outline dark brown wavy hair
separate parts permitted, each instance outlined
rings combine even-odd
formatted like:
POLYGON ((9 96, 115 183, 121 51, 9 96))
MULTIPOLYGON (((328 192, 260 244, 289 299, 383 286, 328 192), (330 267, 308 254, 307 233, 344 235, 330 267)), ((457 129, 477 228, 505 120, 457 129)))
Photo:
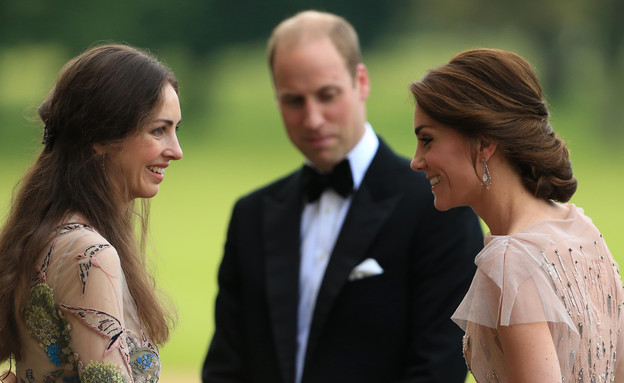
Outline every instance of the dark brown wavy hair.
POLYGON ((175 318, 173 312, 161 300, 153 278, 146 265, 145 250, 149 204, 144 199, 141 212, 136 211, 133 203, 126 209, 120 205, 119 198, 104 172, 106 158, 96 153, 93 144, 119 144, 137 132, 163 100, 163 88, 170 83, 178 93, 178 83, 172 72, 149 53, 129 46, 108 44, 92 48, 68 62, 61 71, 54 87, 39 108, 39 115, 45 126, 45 144, 39 156, 16 187, 13 204, 0 236, 0 362, 10 357, 20 358, 20 349, 16 321, 20 319, 22 307, 17 307, 28 292, 28 281, 34 276, 36 260, 40 257, 57 226, 66 221, 72 213, 81 213, 91 225, 115 247, 118 253, 130 292, 137 305, 140 318, 147 333, 156 343, 161 344, 167 340, 175 318), (138 219, 140 238, 138 243, 134 234, 138 219))
POLYGON ((577 187, 577 181, 574 177, 567 147, 563 141, 555 135, 549 121, 549 113, 538 78, 527 61, 515 53, 494 49, 473 49, 458 53, 449 63, 429 71, 424 78, 411 84, 410 89, 419 108, 431 118, 456 130, 470 139, 497 143, 497 148, 521 176, 525 186, 535 197, 563 202, 569 201, 577 187))

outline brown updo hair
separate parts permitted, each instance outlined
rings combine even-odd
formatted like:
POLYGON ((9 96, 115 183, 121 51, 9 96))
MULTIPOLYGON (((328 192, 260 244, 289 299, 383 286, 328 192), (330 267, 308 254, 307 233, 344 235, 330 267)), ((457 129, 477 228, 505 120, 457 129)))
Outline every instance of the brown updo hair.
MULTIPOLYGON (((410 85, 410 89, 417 105, 427 116, 456 130, 471 140, 497 143, 497 148, 521 176, 525 187, 538 198, 567 202, 576 191, 577 181, 574 177, 567 147, 563 141, 556 136, 548 120, 549 114, 539 81, 529 63, 515 53, 496 49, 471 49, 458 54, 447 64, 429 71, 426 76, 410 85)), ((476 154, 473 160, 476 166, 476 154)))

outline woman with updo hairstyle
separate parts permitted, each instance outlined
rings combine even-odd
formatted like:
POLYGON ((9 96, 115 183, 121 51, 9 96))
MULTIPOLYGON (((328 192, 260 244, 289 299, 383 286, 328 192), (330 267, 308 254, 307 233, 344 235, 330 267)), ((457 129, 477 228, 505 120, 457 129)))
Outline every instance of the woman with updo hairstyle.
POLYGON ((177 80, 168 68, 147 52, 129 46, 108 44, 92 48, 68 62, 61 71, 54 87, 39 108, 39 115, 44 125, 41 153, 18 185, 10 212, 0 235, 0 355, 0 362, 15 361, 15 371, 0 375, 5 382, 157 382, 160 374, 158 346, 166 342, 175 318, 174 312, 156 287, 145 257, 145 241, 149 208, 147 200, 157 194, 166 169, 171 162, 183 158, 176 132, 181 119, 177 80))
POLYGON ((446 210, 459 206, 471 206, 491 230, 485 237, 485 246, 475 259, 477 269, 471 287, 452 318, 464 331, 464 357, 477 382, 591 382, 624 381, 624 363, 619 363, 619 356, 624 353, 621 309, 624 297, 618 269, 602 235, 580 208, 568 202, 577 188, 566 144, 553 131, 539 81, 528 62, 512 52, 493 49, 472 49, 458 54, 447 64, 431 70, 420 80, 410 85, 415 102, 414 131, 419 143, 411 165, 414 170, 425 172, 431 184, 436 208, 446 210))

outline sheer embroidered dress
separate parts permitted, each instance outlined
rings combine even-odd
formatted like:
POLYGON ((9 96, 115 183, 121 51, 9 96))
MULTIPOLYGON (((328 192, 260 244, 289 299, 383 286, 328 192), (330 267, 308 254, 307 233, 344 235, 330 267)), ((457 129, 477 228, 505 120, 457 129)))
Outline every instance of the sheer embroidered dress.
POLYGON ((503 361, 503 350, 497 335, 497 326, 547 321, 555 345, 564 382, 609 382, 614 380, 617 358, 623 352, 622 319, 621 311, 623 300, 622 284, 617 266, 602 236, 582 210, 570 204, 568 217, 563 220, 548 220, 530 226, 522 232, 508 236, 486 235, 484 248, 475 259, 478 268, 468 293, 452 317, 466 332, 464 339, 464 354, 467 364, 478 383, 507 382, 507 375, 503 361))
POLYGON ((91 227, 85 224, 73 223, 62 226, 39 262, 36 277, 32 280, 30 295, 23 311, 23 322, 17 321, 22 347, 22 359, 16 362, 17 377, 20 382, 80 382, 84 383, 105 382, 157 382, 160 372, 160 364, 158 350, 142 331, 135 304, 129 292, 120 264, 119 256, 113 247, 91 227))

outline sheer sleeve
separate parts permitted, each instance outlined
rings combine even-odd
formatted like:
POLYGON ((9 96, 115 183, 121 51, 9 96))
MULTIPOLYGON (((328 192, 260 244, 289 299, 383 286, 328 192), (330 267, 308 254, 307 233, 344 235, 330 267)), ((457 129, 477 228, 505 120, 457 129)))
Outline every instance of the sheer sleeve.
POLYGON ((546 253, 551 243, 548 235, 531 233, 531 242, 524 241, 521 235, 517 237, 490 237, 485 247, 475 260, 478 268, 468 293, 451 318, 465 330, 468 322, 495 329, 499 325, 507 326, 516 324, 542 322, 558 323, 567 326, 572 332, 579 333, 571 320, 565 302, 556 294, 557 270, 553 268, 546 257, 546 253), (533 243, 544 244, 542 248, 533 243))
POLYGON ((126 326, 124 322, 124 299, 126 286, 117 252, 102 236, 87 228, 82 228, 61 237, 55 244, 54 255, 50 260, 49 267, 45 275, 48 285, 53 289, 56 302, 70 329, 70 338, 69 345, 77 362, 81 382, 132 382, 126 338, 126 326))
POLYGON ((618 364, 624 343, 621 331, 623 319, 621 313, 623 297, 622 285, 617 265, 607 247, 603 237, 587 217, 571 204, 567 219, 555 219, 539 222, 523 232, 507 236, 486 236, 486 245, 475 261, 478 269, 468 293, 452 317, 466 332, 464 339, 464 355, 477 381, 506 381, 508 373, 500 336, 501 327, 528 323, 547 322, 556 351, 561 373, 566 381, 610 381, 616 368, 624 371, 618 364))

